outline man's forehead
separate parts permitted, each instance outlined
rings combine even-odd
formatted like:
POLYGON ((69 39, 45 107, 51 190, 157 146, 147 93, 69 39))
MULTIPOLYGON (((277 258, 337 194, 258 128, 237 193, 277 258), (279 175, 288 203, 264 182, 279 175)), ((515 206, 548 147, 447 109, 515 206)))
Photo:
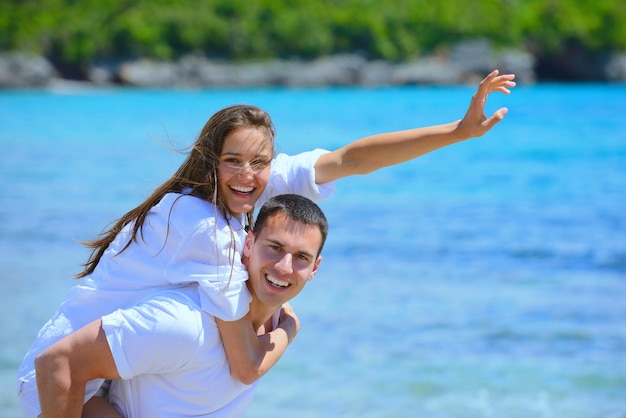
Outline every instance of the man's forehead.
POLYGON ((317 252, 321 239, 321 233, 318 226, 295 221, 281 212, 268 218, 264 227, 256 238, 278 241, 292 242, 297 241, 302 245, 310 249, 312 246, 317 252))

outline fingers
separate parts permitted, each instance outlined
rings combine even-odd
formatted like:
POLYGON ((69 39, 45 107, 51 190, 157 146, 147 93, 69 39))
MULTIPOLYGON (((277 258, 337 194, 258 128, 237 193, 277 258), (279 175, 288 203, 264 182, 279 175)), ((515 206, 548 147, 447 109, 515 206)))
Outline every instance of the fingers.
POLYGON ((488 118, 484 113, 485 107, 489 94, 495 91, 505 94, 510 94, 510 89, 516 86, 514 74, 506 74, 500 75, 499 70, 494 70, 481 81, 476 92, 472 97, 467 111, 459 126, 460 126, 463 132, 461 136, 467 138, 482 136, 505 117, 508 112, 508 108, 500 108, 488 118))
POLYGON ((478 90, 478 94, 487 95, 493 91, 497 91, 506 94, 510 94, 510 89, 516 86, 514 79, 516 74, 507 74, 499 75, 499 70, 495 69, 480 82, 478 90))
POLYGON ((491 128, 504 119, 504 118, 508 112, 508 108, 504 107, 499 109, 489 118, 482 123, 483 128, 485 128, 485 132, 489 131, 491 128))
POLYGON ((487 83, 492 80, 499 75, 499 71, 500 70, 496 69, 489 74, 483 80, 480 84, 487 83))
POLYGON ((479 95, 481 93, 486 93, 490 90, 491 90, 493 84, 497 81, 499 73, 499 70, 496 69, 489 74, 479 83, 478 91, 479 95))
POLYGON ((496 116, 501 120, 505 117, 508 112, 508 108, 504 107, 494 113, 494 116, 496 116))
POLYGON ((494 85, 492 91, 497 91, 506 94, 510 94, 510 88, 516 87, 516 83, 513 80, 515 76, 514 74, 509 74, 498 77, 498 79, 494 80, 494 85))
POLYGON ((505 94, 510 94, 510 88, 516 87, 516 82, 514 81, 515 75, 513 74, 508 74, 497 77, 493 82, 492 85, 492 91, 497 91, 501 92, 505 94))
POLYGON ((285 302, 281 307, 281 315, 285 315, 290 316, 295 315, 295 312, 291 305, 287 302, 285 302))

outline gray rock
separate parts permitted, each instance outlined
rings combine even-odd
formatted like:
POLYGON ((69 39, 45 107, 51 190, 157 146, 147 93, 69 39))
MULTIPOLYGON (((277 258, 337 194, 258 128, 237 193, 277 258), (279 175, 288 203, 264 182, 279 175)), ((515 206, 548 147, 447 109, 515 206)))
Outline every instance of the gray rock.
POLYGON ((302 62, 287 67, 288 71, 286 77, 285 84, 293 86, 323 86, 327 85, 336 86, 343 86, 359 84, 360 80, 360 71, 366 61, 361 56, 352 54, 341 54, 332 56, 320 58, 308 63, 302 62))
POLYGON ((516 81, 525 84, 531 84, 536 82, 536 77, 534 69, 536 63, 533 55, 525 51, 507 50, 498 57, 495 62, 495 68, 499 69, 501 73, 514 73, 516 76, 516 81))
MULTIPOLYGON (((278 60, 236 63, 228 61, 211 60, 201 55, 187 55, 174 62, 143 59, 128 62, 110 61, 93 64, 86 69, 86 82, 95 85, 123 84, 132 86, 165 88, 184 87, 210 88, 215 87, 247 87, 292 86, 298 87, 339 86, 443 85, 477 82, 494 68, 515 73, 520 83, 531 83, 535 81, 535 61, 532 55, 524 51, 506 50, 498 55, 494 54, 488 41, 476 40, 471 42, 463 42, 453 47, 448 55, 440 53, 435 56, 428 56, 411 62, 399 63, 378 60, 369 61, 357 54, 342 54, 320 58, 312 61, 292 60, 278 60)), ((60 85, 53 67, 46 59, 36 56, 20 54, 0 54, 0 86, 24 87, 49 85, 53 82, 60 85)), ((623 80, 625 71, 624 56, 616 56, 606 70, 613 80, 623 80)))
POLYGON ((393 71, 395 66, 389 62, 385 61, 371 61, 365 64, 364 64, 360 72, 360 85, 365 86, 387 86, 392 84, 393 71))
POLYGON ((606 75, 607 80, 615 82, 626 82, 626 54, 612 54, 607 64, 605 69, 606 75))
POLYGON ((178 84, 190 86, 211 87, 241 87, 266 86, 276 84, 275 68, 278 64, 273 62, 267 63, 246 63, 238 64, 221 61, 215 61, 199 56, 187 56, 180 59, 178 63, 178 71, 179 73, 178 84))
POLYGON ((118 80, 118 75, 121 63, 116 61, 107 61, 103 62, 99 62, 89 65, 86 70, 86 80, 96 85, 110 85, 116 83, 118 80))
POLYGON ((118 75, 120 80, 125 84, 143 87, 169 87, 177 84, 178 78, 177 64, 170 62, 160 62, 144 59, 125 63, 120 66, 118 75))
POLYGON ((5 87, 31 87, 46 86, 55 78, 57 74, 51 63, 43 57, 38 55, 20 52, 0 53, 0 86, 5 87))
POLYGON ((448 64, 446 60, 439 58, 429 57, 410 63, 397 65, 392 72, 392 83, 399 85, 423 84, 432 85, 459 84, 462 80, 462 74, 458 69, 448 64))
POLYGON ((474 74, 484 75, 490 73, 494 68, 494 56, 492 50, 492 46, 490 41, 486 39, 475 39, 471 40, 466 40, 456 43, 453 47, 448 58, 449 64, 455 68, 461 73, 470 76, 474 74))

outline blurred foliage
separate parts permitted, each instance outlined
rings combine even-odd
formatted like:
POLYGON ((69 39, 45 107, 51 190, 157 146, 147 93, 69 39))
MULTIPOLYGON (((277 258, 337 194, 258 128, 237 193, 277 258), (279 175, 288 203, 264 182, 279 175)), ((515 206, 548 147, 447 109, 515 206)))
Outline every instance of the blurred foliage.
POLYGON ((0 7, 0 50, 25 50, 39 53, 59 62, 81 63, 104 59, 124 59, 140 57, 174 59, 184 54, 197 53, 210 57, 234 60, 299 57, 308 58, 343 52, 358 52, 371 59, 404 60, 447 47, 460 39, 489 38, 497 47, 528 48, 544 53, 556 52, 568 42, 575 41, 592 51, 611 50, 626 51, 626 2, 619 0, 459 0, 327 0, 305 1, 283 0, 2 0, 0 7))

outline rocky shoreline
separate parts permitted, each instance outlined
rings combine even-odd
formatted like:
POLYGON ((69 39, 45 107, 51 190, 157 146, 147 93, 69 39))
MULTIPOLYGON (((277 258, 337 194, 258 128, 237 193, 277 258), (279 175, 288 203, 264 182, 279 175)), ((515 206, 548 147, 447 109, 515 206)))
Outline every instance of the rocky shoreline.
POLYGON ((384 61, 370 61, 357 54, 344 54, 325 57, 310 61, 296 60, 280 60, 238 63, 214 60, 199 55, 187 55, 174 62, 167 62, 144 59, 130 61, 97 63, 85 67, 80 78, 68 79, 44 57, 18 52, 0 53, 0 88, 27 88, 50 87, 62 84, 83 84, 97 86, 127 86, 147 88, 182 88, 259 87, 283 86, 292 87, 342 86, 446 85, 474 83, 496 67, 502 72, 514 72, 519 83, 530 84, 540 81, 587 81, 626 82, 626 54, 604 54, 592 56, 580 51, 565 51, 561 56, 546 60, 538 59, 528 51, 510 50, 496 52, 487 40, 461 41, 448 51, 409 62, 395 63, 384 61))

